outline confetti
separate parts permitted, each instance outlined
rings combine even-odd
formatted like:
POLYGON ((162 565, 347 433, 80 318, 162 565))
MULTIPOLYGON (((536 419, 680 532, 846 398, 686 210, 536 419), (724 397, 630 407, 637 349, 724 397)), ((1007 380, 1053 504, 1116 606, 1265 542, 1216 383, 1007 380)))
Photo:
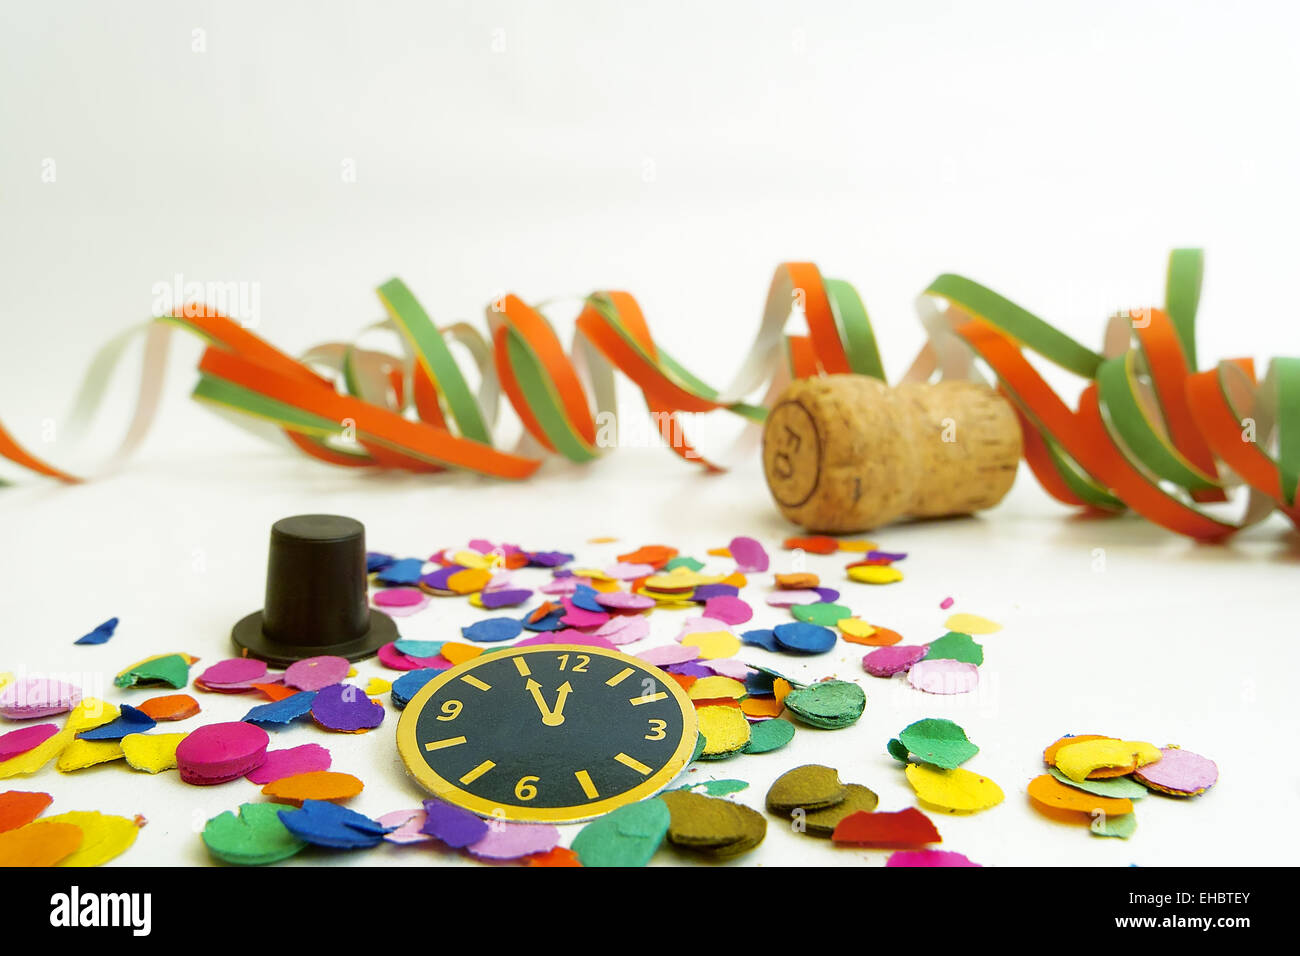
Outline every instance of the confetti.
POLYGON ((784 706, 804 723, 823 729, 837 729, 849 726, 859 719, 865 707, 866 695, 856 683, 837 680, 828 680, 791 691, 784 699, 784 706))
POLYGON ((857 617, 852 616, 839 619, 835 623, 846 640, 856 643, 865 643, 865 638, 869 638, 876 633, 876 627, 857 617))
POLYGON ((1175 747, 1161 749, 1159 760, 1139 768, 1134 774, 1134 778, 1145 787, 1167 795, 1183 797, 1201 795, 1218 781, 1218 769, 1214 761, 1195 753, 1175 747))
POLYGON ((770 562, 769 556, 759 541, 749 537, 740 536, 732 539, 728 547, 731 557, 735 560, 740 571, 744 573, 759 572, 767 572, 770 562))
POLYGON ((357 812, 330 802, 307 799, 298 810, 279 809, 278 816, 285 828, 297 839, 314 845, 337 849, 357 849, 377 846, 391 829, 357 812))
MULTIPOLYGON (((453 665, 460 664, 479 656, 483 653, 482 649, 474 646, 457 642, 445 642, 440 655, 453 665)), ((547 638, 542 643, 554 643, 557 641, 547 638)))
POLYGON ((491 590, 483 592, 481 599, 481 603, 484 608, 490 610, 495 610, 508 607, 516 607, 522 605, 532 597, 533 592, 528 589, 514 589, 504 588, 499 590, 491 590))
POLYGON ((284 726, 307 715, 311 710, 312 703, 316 695, 317 691, 300 691, 280 700, 252 707, 241 720, 261 726, 284 726))
POLYGON ((816 588, 821 583, 818 575, 806 572, 778 574, 774 577, 776 586, 783 590, 799 590, 816 588))
POLYGON ((835 632, 821 625, 805 622, 791 622, 777 625, 773 630, 776 640, 783 649, 806 654, 824 653, 834 648, 837 641, 835 632))
POLYGON ((899 735, 899 740, 909 752, 925 763, 944 769, 954 769, 979 752, 979 748, 969 741, 964 730, 952 721, 940 718, 930 718, 917 721, 907 726, 899 735))
POLYGON ((1117 817, 1112 817, 1105 814, 1094 815, 1089 824, 1090 832, 1094 835, 1102 837, 1112 837, 1124 839, 1129 839, 1137 830, 1137 818, 1135 812, 1117 817))
POLYGON ((15 680, 0 690, 0 716, 12 719, 30 719, 60 714, 69 711, 81 700, 82 694, 80 688, 60 681, 34 677, 15 680))
POLYGON ((951 631, 929 644, 926 660, 954 660, 976 665, 983 664, 983 648, 967 634, 951 631))
POLYGON ((1135 741, 1124 741, 1112 738, 1102 738, 1069 743, 1056 750, 1054 765, 1070 780, 1082 780, 1099 771, 1120 771, 1115 775, 1123 775, 1145 765, 1161 759, 1161 752, 1150 743, 1135 741))
POLYGON ((101 865, 119 856, 133 845, 137 837, 140 824, 135 819, 91 811, 75 811, 42 818, 46 822, 74 825, 81 831, 82 839, 78 848, 71 854, 64 857, 57 865, 67 867, 92 867, 101 865))
POLYGON ((346 733, 360 733, 376 728, 383 722, 385 712, 382 705, 366 696, 360 688, 350 684, 337 684, 318 690, 311 704, 311 715, 316 724, 328 730, 346 733))
POLYGON ((662 793, 659 798, 669 809, 670 821, 667 833, 668 840, 675 845, 714 859, 725 859, 737 856, 758 846, 766 836, 767 822, 762 815, 747 807, 727 800, 683 790, 662 793))
POLYGON ((494 821, 485 836, 467 847, 469 853, 479 858, 495 860, 513 860, 532 855, 549 852, 557 847, 560 837, 559 829, 554 825, 542 823, 518 823, 494 821))
POLYGON ((1088 779, 1077 781, 1072 780, 1055 767, 1051 767, 1048 774, 1065 785, 1099 796, 1134 800, 1143 798, 1149 791, 1137 781, 1126 776, 1108 778, 1088 779))
POLYGON ((1004 795, 1000 787, 990 779, 960 768, 948 770, 940 769, 923 764, 909 764, 905 770, 906 777, 923 803, 948 812, 975 812, 990 808, 1002 802, 1004 795))
POLYGON ((188 694, 177 694, 150 698, 142 702, 137 709, 157 722, 177 721, 186 719, 199 713, 200 709, 198 702, 188 694))
POLYGON ((840 549, 837 540, 828 536, 808 536, 804 537, 789 537, 784 540, 783 547, 787 550, 801 550, 812 554, 828 555, 836 552, 840 549))
POLYGON ((619 808, 587 824, 573 840, 572 849, 584 867, 641 867, 647 864, 664 840, 671 822, 671 814, 665 802, 656 797, 619 808))
POLYGON ((11 790, 0 794, 0 832, 5 832, 25 825, 38 817, 52 802, 52 798, 49 794, 38 792, 16 791, 11 790))
POLYGON ((885 867, 925 867, 929 868, 946 867, 981 867, 982 865, 971 861, 963 854, 952 851, 930 850, 915 850, 913 851, 896 851, 886 860, 885 867))
POLYGON ((954 613, 945 622, 945 626, 948 630, 972 635, 978 634, 982 635, 994 633, 1002 629, 1002 625, 977 615, 965 613, 954 613))
POLYGON ((364 785, 360 779, 350 774, 324 770, 301 773, 271 781, 263 787, 262 793, 277 802, 301 806, 305 800, 342 801, 352 798, 361 792, 364 785))
POLYGON ((286 686, 293 687, 303 691, 316 691, 341 683, 348 675, 352 665, 344 658, 330 655, 323 655, 296 661, 284 671, 283 681, 286 686))
POLYGON ((526 859, 526 865, 536 867, 581 867, 582 865, 576 853, 570 849, 562 847, 556 847, 546 853, 534 854, 526 859))
POLYGON ((95 627, 93 630, 76 640, 73 644, 80 645, 97 645, 104 644, 113 637, 120 620, 116 617, 113 617, 95 627))
POLYGON ((297 838, 285 826, 279 816, 280 806, 269 803, 245 803, 238 808, 238 815, 227 810, 208 821, 202 833, 202 840, 211 855, 224 862, 240 865, 262 865, 277 862, 293 856, 307 846, 306 842, 297 838))
POLYGON ((724 595, 708 598, 705 604, 705 615, 710 618, 721 621, 728 625, 738 625, 748 622, 753 616, 753 611, 749 604, 738 597, 724 595))
POLYGON ((874 812, 879 802, 878 796, 867 787, 856 784, 846 784, 844 798, 838 804, 804 812, 803 823, 806 832, 820 836, 831 837, 838 825, 846 818, 856 812, 874 812))
POLYGON ((830 627, 834 626, 840 621, 852 616, 852 610, 842 605, 832 603, 819 602, 805 605, 795 605, 790 608, 791 614, 799 621, 830 627))
POLYGON ((384 827, 396 827, 382 837, 385 842, 404 845, 433 842, 433 837, 423 833, 422 828, 426 819, 424 809, 410 809, 390 812, 377 818, 377 822, 384 827))
POLYGON ((176 768, 176 748, 187 735, 182 733, 158 734, 133 733, 121 738, 120 746, 128 766, 133 769, 154 774, 176 768))
POLYGON ((74 739, 60 752, 55 768, 64 773, 73 772, 118 759, 123 759, 125 755, 119 740, 94 741, 74 739))
POLYGON ((375 677, 371 677, 367 681, 365 689, 365 693, 370 696, 374 696, 390 692, 392 683, 384 679, 375 677))
POLYGON ((741 640, 743 644, 761 647, 773 652, 780 651, 780 646, 776 639, 774 631, 770 629, 754 629, 742 633, 741 640))
POLYGON ((426 668, 407 672, 393 683, 390 690, 390 699, 394 707, 403 710, 419 690, 442 671, 437 669, 426 668))
POLYGON ((698 658, 708 659, 731 658, 741 647, 741 642, 739 638, 727 631, 713 631, 709 632, 689 634, 683 641, 684 645, 696 647, 698 658))
POLYGON ((676 789, 698 793, 702 793, 709 796, 723 796, 748 789, 749 783, 739 780, 714 780, 682 786, 676 789))
POLYGON ((1122 797, 1108 797, 1086 792, 1061 782, 1049 774, 1042 774, 1029 782, 1027 792, 1033 804, 1050 809, 1077 813, 1089 818, 1095 811, 1111 816, 1119 816, 1133 812, 1132 800, 1122 797))
POLYGON ((119 712, 118 708, 95 698, 83 698, 69 713, 65 719, 63 728, 56 734, 30 750, 4 761, 0 761, 0 779, 34 773, 38 771, 72 744, 76 743, 75 736, 78 732, 95 727, 115 719, 119 712))
POLYGON ((197 683, 209 685, 236 684, 250 684, 265 677, 268 669, 265 662, 251 658, 234 658, 221 661, 206 668, 197 679, 197 683))
POLYGON ((80 739, 96 741, 111 740, 120 740, 129 734, 146 732, 156 725, 154 720, 136 708, 123 704, 117 717, 108 722, 83 731, 77 735, 80 739))
POLYGON ((125 669, 114 678, 114 685, 123 688, 141 685, 166 684, 177 689, 184 688, 189 680, 189 667, 198 659, 182 653, 172 653, 149 657, 125 669))
POLYGON ((699 734, 705 739, 705 747, 700 755, 701 759, 720 759, 743 751, 751 740, 751 728, 742 711, 737 707, 709 705, 699 707, 697 711, 699 734))
POLYGON ((820 765, 805 765, 786 772, 777 779, 768 790, 765 801, 768 810, 779 815, 787 815, 796 810, 807 812, 837 805, 846 798, 847 788, 841 783, 836 769, 820 765))
POLYGON ((420 831, 433 837, 449 847, 456 848, 466 847, 484 838, 489 832, 489 823, 471 812, 455 806, 440 799, 434 798, 424 801, 425 821, 420 831))
POLYGON ((964 662, 945 659, 921 660, 908 670, 908 682, 917 689, 932 694, 954 694, 970 692, 978 686, 979 673, 977 665, 964 662))
POLYGON ((921 645, 914 646, 902 645, 885 646, 864 656, 862 662, 865 671, 873 676, 887 678, 908 670, 915 664, 924 658, 928 652, 928 647, 921 645))
POLYGON ((849 578, 854 581, 874 585, 880 585, 893 583, 903 580, 903 574, 894 567, 887 565, 858 565, 849 568, 847 572, 849 578))
POLYGON ((811 590, 797 589, 795 590, 780 590, 767 595, 766 602, 769 606, 778 607, 791 607, 796 605, 814 603, 821 600, 822 596, 818 590, 811 590))
POLYGON ((745 696, 746 692, 744 684, 734 679, 721 676, 699 678, 689 689, 688 696, 693 700, 702 700, 720 698, 739 698, 745 696))
POLYGON ((57 865, 76 851, 83 841, 83 834, 77 826, 46 820, 38 820, 20 827, 0 833, 0 867, 45 867, 57 865))
POLYGON ((255 784, 264 785, 289 777, 312 772, 329 770, 332 762, 330 752, 320 744, 311 743, 281 750, 268 751, 263 762, 259 766, 245 774, 246 779, 255 784))
POLYGON ((177 747, 176 756, 181 779, 187 783, 202 785, 220 784, 243 776, 257 767, 265 760, 269 737, 266 731, 254 724, 243 722, 226 722, 204 725, 191 732, 177 747))
POLYGON ((376 592, 372 597, 373 606, 390 611, 413 611, 422 609, 428 605, 430 598, 424 591, 417 587, 395 587, 376 592))
POLYGON ((376 579, 380 584, 391 586, 415 584, 420 578, 425 561, 415 558, 404 558, 391 561, 377 572, 376 579))
POLYGON ((0 735, 0 761, 5 761, 11 758, 30 751, 58 733, 60 727, 52 722, 25 727, 0 735))
POLYGON ((522 623, 513 618, 504 617, 482 620, 461 628, 462 636, 468 640, 487 643, 511 640, 519 636, 523 630, 522 623))
MULTIPOLYGON (((946 610, 952 607, 954 603, 954 599, 950 596, 944 598, 939 605, 940 609, 946 610)), ((960 628, 956 628, 949 624, 950 629, 960 630, 960 628)))
POLYGON ((908 808, 898 812, 858 812, 851 814, 839 823, 831 836, 834 842, 881 848, 904 847, 918 847, 926 844, 943 842, 932 821, 916 808, 908 808))

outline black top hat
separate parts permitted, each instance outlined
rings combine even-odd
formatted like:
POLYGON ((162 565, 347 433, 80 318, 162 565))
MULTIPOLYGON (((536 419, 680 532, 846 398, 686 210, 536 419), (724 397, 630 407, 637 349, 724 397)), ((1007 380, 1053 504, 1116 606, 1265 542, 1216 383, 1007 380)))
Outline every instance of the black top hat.
POLYGON ((232 628, 232 640, 243 656, 258 658, 274 666, 285 666, 298 660, 319 655, 333 655, 355 661, 374 656, 381 646, 398 638, 396 625, 388 615, 368 607, 364 526, 352 518, 330 515, 302 515, 280 519, 271 529, 264 610, 244 617, 232 628))

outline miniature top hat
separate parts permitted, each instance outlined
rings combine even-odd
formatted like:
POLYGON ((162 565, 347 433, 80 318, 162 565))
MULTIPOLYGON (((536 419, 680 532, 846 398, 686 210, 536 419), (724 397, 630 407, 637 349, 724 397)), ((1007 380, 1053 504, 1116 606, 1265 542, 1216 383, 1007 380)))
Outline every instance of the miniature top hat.
POLYGON ((354 519, 332 515, 301 515, 278 520, 271 529, 264 609, 240 620, 232 630, 232 640, 243 656, 258 658, 276 666, 285 666, 298 660, 321 655, 334 655, 355 661, 374 656, 381 646, 398 638, 396 625, 387 614, 368 608, 364 526, 354 519))

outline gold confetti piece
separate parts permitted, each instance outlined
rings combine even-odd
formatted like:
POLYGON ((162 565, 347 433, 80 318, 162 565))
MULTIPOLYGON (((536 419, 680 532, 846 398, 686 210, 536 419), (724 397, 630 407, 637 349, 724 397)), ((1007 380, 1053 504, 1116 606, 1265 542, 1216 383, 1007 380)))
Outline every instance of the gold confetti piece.
POLYGON ((79 849, 59 862, 58 866, 83 867, 98 866, 120 855, 134 843, 139 828, 135 820, 120 816, 108 815, 93 811, 73 811, 41 819, 78 826, 84 835, 79 849))
POLYGON ((945 621, 945 626, 948 630, 971 635, 978 635, 994 633, 1002 629, 1002 625, 975 614, 963 613, 954 613, 945 621))
POLYGON ((56 763, 57 770, 65 774, 114 760, 124 758, 124 753, 120 741, 110 740, 101 741, 73 739, 60 754, 56 763))
POLYGON ((855 617, 841 618, 836 624, 842 633, 849 637, 866 638, 876 633, 876 628, 860 618, 855 617))
POLYGON ((457 642, 448 642, 443 644, 440 652, 443 657, 454 665, 459 664, 476 657, 482 654, 482 649, 474 646, 457 642))
POLYGON ((1125 741, 1109 738, 1076 742, 1060 747, 1055 753, 1055 767, 1072 780, 1082 781, 1095 771, 1119 769, 1128 771, 1159 760, 1161 756, 1159 749, 1150 743, 1139 741, 1125 741))
POLYGON ((895 568, 888 565, 864 565, 848 568, 848 575, 851 580, 863 583, 877 585, 893 583, 903 580, 903 574, 895 568))
POLYGON ((694 633, 683 637, 682 642, 683 646, 693 646, 698 649, 700 658, 707 660, 731 658, 741 649, 741 640, 730 632, 722 631, 711 632, 694 633))
POLYGON ((721 698, 733 698, 738 699, 746 695, 746 689, 744 684, 734 679, 723 676, 714 676, 697 679, 688 690, 688 696, 694 700, 699 700, 721 698))
POLYGON ((868 540, 841 540, 837 542, 839 551, 853 553, 865 553, 877 549, 878 546, 876 542, 868 540))
POLYGON ((820 765, 805 765, 786 772, 773 783, 766 796, 766 807, 774 813, 784 815, 798 809, 808 812, 838 805, 846 798, 847 788, 841 783, 836 769, 820 765))
POLYGON ((125 757, 128 765, 134 769, 150 773, 157 773, 176 768, 176 750, 178 745, 188 735, 184 733, 152 734, 137 734, 126 735, 120 742, 120 749, 125 757))
POLYGON ((875 811, 879 802, 878 796, 867 787, 856 784, 846 784, 844 798, 840 803, 817 810, 805 811, 804 825, 808 833, 830 837, 838 823, 851 814, 858 811, 871 812, 875 811))
POLYGON ((372 677, 368 681, 365 689, 365 693, 371 696, 386 693, 391 690, 391 682, 381 678, 372 677))
POLYGON ((708 549, 707 554, 710 556, 728 558, 732 557, 730 549, 727 547, 719 547, 708 549))
POLYGON ((922 764, 910 764, 906 769, 906 775, 921 801, 930 806, 950 812, 974 812, 990 808, 1003 801, 1004 795, 1000 787, 990 779, 961 768, 947 770, 922 764))
POLYGON ((499 560, 496 555, 470 550, 457 551, 452 560, 456 564, 469 569, 483 570, 495 567, 499 560))
POLYGON ((617 537, 607 536, 602 536, 598 537, 595 537, 588 539, 587 543, 592 544, 596 544, 613 543, 619 540, 617 537))
POLYGON ((674 844, 717 859, 733 857, 749 850, 761 843, 766 833, 767 823, 762 815, 745 806, 723 799, 710 797, 683 790, 672 790, 660 794, 659 798, 668 806, 670 813, 668 839, 674 844))
POLYGON ((698 731, 705 739, 705 745, 701 757, 718 757, 738 752, 748 744, 750 739, 750 726, 744 714, 738 707, 718 705, 700 707, 697 712, 698 731))

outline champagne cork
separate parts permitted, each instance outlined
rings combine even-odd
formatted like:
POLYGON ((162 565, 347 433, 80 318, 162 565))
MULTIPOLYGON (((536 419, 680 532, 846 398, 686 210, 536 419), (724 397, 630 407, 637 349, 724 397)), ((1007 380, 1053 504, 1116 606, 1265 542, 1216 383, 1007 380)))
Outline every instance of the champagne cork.
POLYGON ((766 420, 763 441, 763 462, 769 488, 781 512, 791 521, 816 533, 849 533, 869 530, 904 517, 935 517, 968 514, 998 504, 1013 484, 1023 447, 1018 419, 1007 401, 987 386, 961 381, 901 385, 892 389, 876 379, 858 375, 833 375, 796 381, 783 392, 766 420))

